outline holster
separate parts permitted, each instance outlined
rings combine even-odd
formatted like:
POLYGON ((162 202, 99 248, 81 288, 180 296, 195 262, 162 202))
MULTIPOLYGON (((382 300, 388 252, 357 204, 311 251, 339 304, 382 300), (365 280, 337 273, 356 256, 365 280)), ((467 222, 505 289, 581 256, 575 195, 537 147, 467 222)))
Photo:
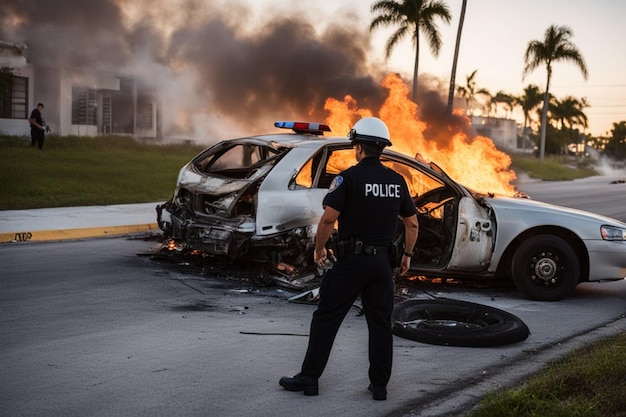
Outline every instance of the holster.
MULTIPOLYGON (((376 255, 381 250, 386 250, 391 254, 391 246, 383 245, 366 245, 363 241, 352 238, 343 240, 339 240, 337 235, 333 234, 329 240, 329 244, 327 246, 327 251, 330 246, 334 252, 336 259, 339 260, 349 255, 376 255)), ((401 258, 397 261, 400 262, 401 258)))
POLYGON ((330 238, 328 246, 332 249, 337 260, 340 260, 344 258, 348 255, 353 253, 353 244, 352 239, 348 240, 339 240, 337 233, 333 233, 330 238))

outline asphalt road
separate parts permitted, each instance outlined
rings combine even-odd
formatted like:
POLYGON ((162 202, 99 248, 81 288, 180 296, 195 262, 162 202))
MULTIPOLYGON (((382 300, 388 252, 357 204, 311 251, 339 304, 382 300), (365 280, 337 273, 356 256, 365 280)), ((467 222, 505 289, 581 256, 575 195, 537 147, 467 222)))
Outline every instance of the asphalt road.
POLYGON ((626 222, 626 173, 622 176, 598 176, 572 181, 523 181, 516 185, 518 189, 527 193, 533 199, 559 205, 588 211, 608 216, 626 222))
MULTIPOLYGON (((601 337, 626 330, 626 281, 579 285, 572 296, 558 303, 531 302, 512 289, 472 288, 461 285, 425 285, 405 289, 409 296, 421 298, 445 297, 491 305, 519 316, 533 333, 524 342, 493 348, 465 348, 428 345, 396 337, 394 341, 394 368, 387 402, 374 402, 367 388, 367 332, 365 320, 354 308, 341 327, 327 370, 320 381, 320 397, 308 397, 281 389, 277 379, 297 372, 306 348, 309 320, 315 306, 288 302, 291 293, 275 287, 262 289, 239 277, 213 277, 185 265, 176 265, 137 255, 154 248, 156 242, 118 237, 53 243, 24 243, 0 245, 0 416, 260 416, 456 416, 471 408, 487 391, 516 384, 567 352, 601 337)), ((596 198, 606 202, 612 195, 626 195, 609 188, 608 195, 593 198, 590 190, 568 197, 575 203, 597 204, 596 198)), ((537 199, 543 185, 534 183, 519 187, 537 199)), ((550 197, 565 191, 563 184, 547 184, 550 197)), ((602 207, 624 217, 623 196, 615 208, 602 207)), ((592 182, 591 189, 600 189, 599 183, 592 182)))

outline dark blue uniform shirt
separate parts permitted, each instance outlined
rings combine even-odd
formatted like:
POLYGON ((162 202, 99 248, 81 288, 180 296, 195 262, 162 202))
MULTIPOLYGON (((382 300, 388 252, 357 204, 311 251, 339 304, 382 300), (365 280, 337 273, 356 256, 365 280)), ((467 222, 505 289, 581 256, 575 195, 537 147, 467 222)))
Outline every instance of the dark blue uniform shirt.
POLYGON ((341 213, 338 219, 338 236, 341 240, 353 237, 362 240, 365 244, 374 245, 387 245, 394 239, 397 228, 398 215, 406 217, 416 214, 416 209, 405 181, 401 175, 383 165, 377 157, 365 157, 356 165, 340 173, 333 181, 323 201, 324 206, 329 206, 341 213))
MULTIPOLYGON (((41 113, 38 109, 39 108, 34 108, 31 113, 30 118, 35 119, 36 123, 40 125, 43 125, 43 121, 41 113)), ((32 124, 30 125, 31 129, 40 130, 42 130, 40 128, 32 124)))

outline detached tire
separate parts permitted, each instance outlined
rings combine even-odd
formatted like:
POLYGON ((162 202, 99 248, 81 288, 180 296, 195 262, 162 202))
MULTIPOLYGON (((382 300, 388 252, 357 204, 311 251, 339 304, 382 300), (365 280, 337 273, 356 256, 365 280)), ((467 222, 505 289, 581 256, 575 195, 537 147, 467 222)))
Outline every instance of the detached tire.
POLYGON ((407 300, 396 305, 392 315, 393 333, 397 336, 416 341, 430 344, 450 346, 473 347, 485 347, 505 345, 519 342, 525 340, 529 336, 530 332, 526 324, 516 316, 500 309, 476 303, 447 299, 436 300, 407 300))

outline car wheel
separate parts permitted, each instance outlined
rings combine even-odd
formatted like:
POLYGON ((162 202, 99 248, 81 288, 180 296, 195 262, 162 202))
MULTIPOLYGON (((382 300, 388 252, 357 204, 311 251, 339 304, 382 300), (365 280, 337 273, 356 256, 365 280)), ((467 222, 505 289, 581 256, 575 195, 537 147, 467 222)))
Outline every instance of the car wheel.
POLYGON ((430 344, 451 346, 474 347, 482 347, 497 346, 515 343, 526 339, 530 333, 526 324, 520 319, 511 313, 492 307, 480 304, 452 299, 418 300, 411 299, 397 304, 392 314, 393 332, 397 336, 416 341, 430 344))
POLYGON ((576 254, 571 246, 561 238, 551 235, 538 235, 526 239, 519 247, 513 256, 512 267, 513 280, 518 289, 530 299, 542 301, 557 301, 563 299, 575 288, 579 281, 580 271, 580 265, 576 254))

